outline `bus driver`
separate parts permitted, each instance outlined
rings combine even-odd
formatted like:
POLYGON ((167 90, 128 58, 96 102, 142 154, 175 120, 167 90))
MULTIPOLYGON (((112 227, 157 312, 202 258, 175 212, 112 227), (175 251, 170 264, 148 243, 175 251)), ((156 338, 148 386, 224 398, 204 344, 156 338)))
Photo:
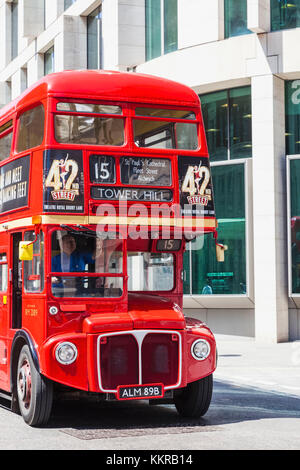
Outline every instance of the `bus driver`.
MULTIPOLYGON (((109 271, 109 266, 112 254, 115 248, 115 241, 106 243, 101 239, 97 238, 94 253, 86 252, 82 252, 77 249, 76 241, 74 236, 70 234, 66 234, 61 239, 60 247, 61 247, 60 253, 56 255, 52 258, 52 272, 73 273, 71 272, 81 273, 90 272, 90 269, 87 270, 87 265, 93 266, 93 272, 105 273, 109 271)), ((65 278, 52 277, 53 288, 63 296, 67 295, 68 289, 75 289, 79 297, 83 287, 83 277, 63 277, 65 278)), ((114 287, 114 279, 100 276, 95 281, 94 287, 101 290, 110 287, 114 287)), ((91 278, 89 283, 92 284, 91 278)))
POLYGON ((82 253, 77 250, 75 238, 71 235, 67 234, 62 237, 61 244, 61 253, 53 257, 52 262, 52 272, 85 272, 85 268, 86 264, 95 264, 95 256, 89 253, 82 253))

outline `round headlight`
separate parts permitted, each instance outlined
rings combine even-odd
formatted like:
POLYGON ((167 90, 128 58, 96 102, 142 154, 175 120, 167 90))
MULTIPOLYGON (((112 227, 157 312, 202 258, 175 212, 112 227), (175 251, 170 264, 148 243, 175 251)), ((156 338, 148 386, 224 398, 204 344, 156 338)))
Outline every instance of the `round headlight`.
POLYGON ((193 357, 197 360, 203 360, 207 358, 209 356, 210 352, 210 347, 209 343, 205 340, 204 339, 195 340, 191 347, 191 353, 193 357))
POLYGON ((62 364, 70 364, 74 362, 76 360, 78 353, 76 346, 73 343, 69 342, 63 342, 58 344, 55 351, 55 355, 58 362, 62 364))

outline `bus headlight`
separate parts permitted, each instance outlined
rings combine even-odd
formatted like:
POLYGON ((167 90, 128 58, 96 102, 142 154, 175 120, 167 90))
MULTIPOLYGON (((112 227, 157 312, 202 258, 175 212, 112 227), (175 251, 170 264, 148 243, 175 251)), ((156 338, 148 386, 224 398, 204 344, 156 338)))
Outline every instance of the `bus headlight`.
POLYGON ((194 341, 191 347, 191 353, 194 358, 201 361, 205 359, 209 356, 210 352, 210 346, 208 342, 206 340, 202 339, 197 339, 199 340, 194 341))
POLYGON ((62 342, 57 345, 55 352, 55 356, 58 362, 65 365, 71 364, 76 360, 78 353, 76 346, 73 343, 69 342, 62 342))

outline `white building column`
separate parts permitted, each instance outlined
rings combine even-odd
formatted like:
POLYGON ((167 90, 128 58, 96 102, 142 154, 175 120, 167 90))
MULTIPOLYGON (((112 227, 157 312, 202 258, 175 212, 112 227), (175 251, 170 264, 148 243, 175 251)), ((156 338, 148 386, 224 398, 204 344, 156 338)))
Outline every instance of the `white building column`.
POLYGON ((18 97, 27 87, 27 74, 26 69, 20 68, 12 75, 11 80, 11 98, 12 100, 18 97))
POLYGON ((0 108, 7 104, 11 101, 11 83, 6 81, 4 82, 0 82, 0 108))
POLYGON ((104 69, 118 70, 127 70, 128 67, 135 67, 145 61, 145 0, 136 0, 129 2, 126 0, 108 0, 102 2, 102 10, 103 66, 104 69))
POLYGON ((3 0, 0 4, 0 45, 1 43, 0 52, 0 71, 4 69, 7 66, 11 59, 11 11, 10 4, 3 0))
POLYGON ((270 0, 247 0, 247 28, 252 31, 256 33, 270 32, 270 19, 271 15, 270 8, 270 0))
POLYGON ((44 31, 44 19, 45 15, 44 2, 39 0, 19 0, 20 10, 20 34, 22 38, 28 38, 32 40, 34 38, 44 31))
POLYGON ((63 24, 59 34, 54 38, 54 56, 55 72, 66 70, 80 69, 84 69, 87 67, 86 28, 86 17, 62 16, 60 20, 63 24))
POLYGON ((194 46, 199 44, 211 42, 224 39, 224 0, 211 0, 208 2, 202 2, 198 0, 178 0, 178 49, 194 46))
POLYGON ((30 86, 43 77, 44 73, 44 58, 43 54, 39 54, 37 53, 28 61, 27 66, 27 78, 28 84, 27 82, 28 87, 30 86))
POLYGON ((63 13, 64 9, 64 0, 45 0, 45 28, 47 28, 63 13))
POLYGON ((285 157, 284 81, 276 76, 271 74, 252 77, 252 116, 253 168, 253 213, 254 247, 255 311, 255 336, 258 341, 273 342, 288 341, 288 309, 287 264, 286 221, 285 157))

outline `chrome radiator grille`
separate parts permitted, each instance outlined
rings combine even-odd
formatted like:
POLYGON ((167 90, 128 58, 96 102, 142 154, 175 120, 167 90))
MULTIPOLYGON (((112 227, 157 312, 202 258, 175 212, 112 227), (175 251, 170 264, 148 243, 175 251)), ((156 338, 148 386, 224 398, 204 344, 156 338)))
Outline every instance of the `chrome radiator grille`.
POLYGON ((163 383, 166 390, 180 385, 181 377, 181 337, 178 332, 157 330, 135 330, 119 333, 111 333, 98 336, 98 374, 100 390, 106 392, 115 392, 119 385, 163 383))

